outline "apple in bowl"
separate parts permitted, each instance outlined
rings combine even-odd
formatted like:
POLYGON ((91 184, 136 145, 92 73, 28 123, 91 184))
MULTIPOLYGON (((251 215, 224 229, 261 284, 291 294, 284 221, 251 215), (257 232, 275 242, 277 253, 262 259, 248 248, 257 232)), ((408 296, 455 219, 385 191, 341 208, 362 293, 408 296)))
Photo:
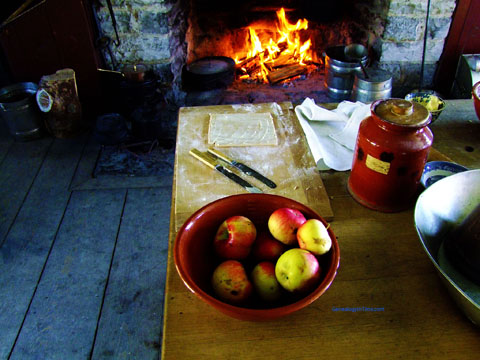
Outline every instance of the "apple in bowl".
POLYGON ((298 248, 292 248, 281 255, 275 266, 275 271, 276 277, 281 286, 288 291, 294 293, 305 293, 312 290, 318 283, 321 273, 321 268, 317 259, 312 253, 307 250, 298 248))
POLYGON ((280 208, 274 211, 269 218, 268 223, 268 228, 273 237, 279 241, 287 245, 292 245, 296 243, 297 239, 296 234, 299 228, 302 224, 306 222, 306 219, 302 212, 294 208, 283 207, 285 208, 280 208))
POLYGON ((244 266, 238 260, 226 260, 218 265, 215 269, 212 276, 212 286, 216 295, 223 300, 233 304, 241 304, 247 302, 251 295, 253 290, 252 284, 246 273, 244 266))
POLYGON ((278 281, 275 272, 275 263, 268 261, 262 261, 256 265, 253 269, 251 273, 251 278, 256 292, 263 301, 272 302, 280 300, 283 294, 282 287, 278 281))
POLYGON ((251 248, 257 236, 256 228, 252 221, 246 217, 237 215, 228 218, 220 225, 214 238, 214 248, 216 252, 221 258, 228 259, 238 259, 236 260, 245 259, 250 253, 251 248))
POLYGON ((297 238, 300 248, 307 250, 316 255, 322 255, 328 252, 332 245, 332 241, 329 234, 326 226, 320 220, 316 219, 309 219, 298 229, 297 234, 297 238))
POLYGON ((269 261, 276 261, 280 256, 283 253, 287 250, 287 246, 283 243, 273 238, 273 236, 267 231, 260 231, 257 235, 257 237, 254 242, 251 250, 253 258, 260 261, 262 260, 269 261))

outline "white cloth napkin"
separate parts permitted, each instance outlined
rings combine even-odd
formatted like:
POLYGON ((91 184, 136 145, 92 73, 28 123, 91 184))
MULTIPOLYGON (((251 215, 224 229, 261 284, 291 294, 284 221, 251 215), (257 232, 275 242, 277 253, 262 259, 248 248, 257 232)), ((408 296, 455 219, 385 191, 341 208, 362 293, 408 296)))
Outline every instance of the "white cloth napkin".
POLYGON ((351 169, 353 158, 353 153, 360 123, 364 119, 370 115, 370 104, 365 104, 361 102, 356 102, 342 101, 335 110, 329 110, 321 107, 315 104, 314 100, 307 97, 301 105, 296 106, 295 111, 301 125, 306 136, 308 144, 311 150, 318 169, 323 170, 333 169, 339 171, 345 171, 351 169))

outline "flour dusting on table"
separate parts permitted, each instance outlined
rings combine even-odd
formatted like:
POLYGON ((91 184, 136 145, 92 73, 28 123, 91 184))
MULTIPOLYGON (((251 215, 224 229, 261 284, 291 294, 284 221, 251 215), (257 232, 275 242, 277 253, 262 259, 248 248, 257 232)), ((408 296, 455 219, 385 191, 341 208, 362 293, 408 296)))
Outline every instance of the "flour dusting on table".
MULTIPOLYGON (((304 203, 319 204, 318 212, 322 211, 325 194, 320 196, 320 190, 324 192, 324 187, 299 124, 295 123, 292 103, 268 103, 258 104, 209 106, 198 108, 181 108, 178 127, 176 175, 176 210, 179 222, 204 205, 223 197, 247 191, 215 170, 208 167, 190 155, 189 151, 194 148, 204 152, 212 145, 208 144, 209 123, 211 114, 217 114, 226 119, 241 116, 242 118, 267 113, 272 120, 277 141, 277 145, 267 146, 236 146, 222 147, 221 151, 228 156, 253 168, 276 183, 278 188, 271 189, 253 177, 245 175, 238 170, 221 161, 221 165, 227 167, 246 180, 266 193, 281 195, 304 203)), ((327 208, 331 211, 330 205, 327 198, 327 208)))

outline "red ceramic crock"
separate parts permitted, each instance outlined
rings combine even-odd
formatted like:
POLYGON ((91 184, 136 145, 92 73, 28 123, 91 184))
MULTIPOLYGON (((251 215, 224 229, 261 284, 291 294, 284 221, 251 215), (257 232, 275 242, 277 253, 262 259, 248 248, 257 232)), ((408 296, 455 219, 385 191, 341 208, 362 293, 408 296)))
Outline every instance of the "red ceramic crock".
POLYGON ((480 121, 480 81, 475 84, 474 85, 472 91, 474 106, 478 118, 480 121))
POLYGON ((412 206, 417 195, 421 177, 433 139, 433 134, 427 125, 431 122, 431 115, 425 107, 417 103, 402 99, 389 99, 375 101, 371 106, 371 115, 362 121, 358 132, 351 173, 348 182, 348 190, 355 200, 367 207, 384 212, 394 212, 403 210, 412 206))

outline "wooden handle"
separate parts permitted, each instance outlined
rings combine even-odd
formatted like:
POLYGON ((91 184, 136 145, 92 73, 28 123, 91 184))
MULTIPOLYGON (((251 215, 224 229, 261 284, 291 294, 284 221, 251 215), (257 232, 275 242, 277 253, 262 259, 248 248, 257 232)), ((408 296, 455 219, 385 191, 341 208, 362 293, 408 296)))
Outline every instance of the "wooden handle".
POLYGON ((215 169, 215 168, 217 164, 216 160, 210 155, 206 153, 204 153, 194 148, 189 151, 190 156, 191 155, 205 164, 213 169, 215 169))
POLYGON ((232 164, 233 163, 233 159, 230 158, 225 154, 221 152, 220 151, 213 148, 209 148, 208 151, 210 153, 221 159, 230 164, 232 164))

